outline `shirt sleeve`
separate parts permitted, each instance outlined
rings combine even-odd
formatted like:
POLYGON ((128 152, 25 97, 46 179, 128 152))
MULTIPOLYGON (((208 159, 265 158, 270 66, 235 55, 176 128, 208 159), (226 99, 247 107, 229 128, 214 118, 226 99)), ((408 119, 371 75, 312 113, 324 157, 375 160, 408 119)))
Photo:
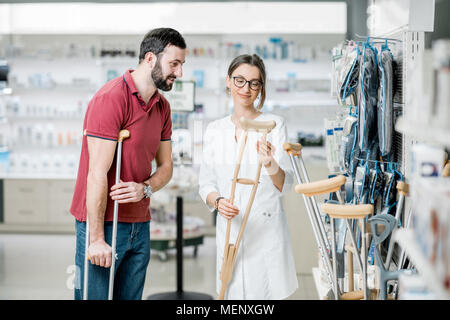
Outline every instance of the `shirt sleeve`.
POLYGON ((86 135, 109 140, 117 141, 119 132, 122 128, 124 120, 124 110, 125 106, 123 102, 120 98, 114 97, 114 95, 102 94, 103 95, 94 96, 89 105, 87 113, 86 129, 86 135))
POLYGON ((206 202, 206 199, 209 193, 214 192, 218 192, 217 177, 212 165, 211 161, 208 161, 208 159, 214 159, 214 138, 209 124, 205 131, 203 142, 203 147, 202 158, 200 167, 199 180, 199 194, 201 198, 205 203, 210 211, 214 211, 214 207, 206 202))
MULTIPOLYGON (((275 151, 274 158, 280 167, 285 173, 285 177, 284 182, 281 193, 283 195, 288 192, 293 187, 294 181, 294 174, 290 160, 288 155, 283 148, 284 142, 288 141, 287 127, 283 118, 281 118, 273 132, 272 143, 275 147, 275 151)), ((265 171, 267 169, 263 167, 265 171)))
POLYGON ((171 112, 169 103, 167 102, 165 102, 165 107, 164 109, 166 110, 164 118, 164 121, 161 133, 161 141, 171 141, 172 129, 171 112))

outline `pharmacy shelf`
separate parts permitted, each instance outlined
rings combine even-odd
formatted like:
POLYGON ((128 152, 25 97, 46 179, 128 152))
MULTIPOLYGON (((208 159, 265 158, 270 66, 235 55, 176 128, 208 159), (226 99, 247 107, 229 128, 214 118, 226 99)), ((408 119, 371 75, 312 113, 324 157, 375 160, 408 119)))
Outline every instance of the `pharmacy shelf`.
POLYGON ((396 130, 415 139, 425 142, 434 143, 450 148, 450 128, 440 128, 435 126, 429 125, 415 121, 411 121, 404 118, 405 117, 400 117, 397 121, 395 126, 396 130))
MULTIPOLYGON (((18 122, 22 121, 45 122, 55 121, 64 122, 75 122, 82 123, 84 119, 85 118, 78 115, 70 117, 70 116, 38 116, 8 116, 5 123, 8 122, 18 122)), ((0 118, 1 121, 4 118, 0 118)))
POLYGON ((0 173, 0 179, 16 179, 20 180, 24 179, 37 180, 76 180, 76 174, 60 173, 62 174, 56 173, 0 173))
POLYGON ((85 91, 91 93, 97 91, 101 85, 92 83, 86 84, 61 83, 60 83, 47 87, 39 87, 23 85, 23 84, 14 87, 13 89, 15 95, 20 95, 34 93, 39 93, 48 94, 49 92, 53 93, 56 91, 62 91, 65 93, 69 92, 73 92, 77 94, 81 93, 85 91))
POLYGON ((394 234, 394 240, 404 249, 406 254, 410 259, 420 274, 425 278, 430 290, 436 294, 439 299, 443 299, 447 300, 450 299, 450 294, 446 291, 441 282, 436 276, 435 271, 433 267, 428 261, 421 251, 419 246, 415 238, 414 231, 412 230, 398 229, 394 234))
POLYGON ((58 224, 53 225, 49 224, 36 225, 30 224, 14 224, 0 223, 0 233, 21 233, 52 234, 75 234, 75 217, 74 222, 70 224, 58 224))
POLYGON ((338 103, 335 100, 331 99, 314 99, 306 100, 308 99, 288 100, 277 100, 267 99, 266 102, 267 105, 278 106, 282 106, 283 108, 300 107, 338 107, 338 103))
MULTIPOLYGON (((155 230, 150 230, 151 234, 151 239, 154 240, 171 241, 175 241, 176 239, 176 232, 173 232, 175 233, 169 235, 165 234, 159 234, 155 232, 153 231, 155 230)), ((189 239, 191 239, 205 236, 205 232, 203 230, 201 231, 186 232, 186 230, 184 230, 183 237, 184 240, 189 239)))

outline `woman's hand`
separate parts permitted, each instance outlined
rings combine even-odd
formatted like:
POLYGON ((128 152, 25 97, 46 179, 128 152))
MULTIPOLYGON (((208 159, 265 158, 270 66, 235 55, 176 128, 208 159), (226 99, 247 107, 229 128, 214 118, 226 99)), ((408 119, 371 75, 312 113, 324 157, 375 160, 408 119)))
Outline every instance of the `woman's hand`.
POLYGON ((123 182, 121 179, 118 184, 112 185, 110 195, 113 201, 118 200, 118 203, 124 203, 137 202, 141 201, 144 197, 144 186, 142 183, 130 182, 123 182))
POLYGON ((238 213, 239 215, 239 209, 231 203, 229 199, 220 199, 218 203, 218 210, 219 214, 220 214, 227 219, 233 219, 238 213))
POLYGON ((258 154, 259 161, 265 166, 269 166, 274 159, 273 156, 275 151, 275 147, 263 137, 261 138, 262 139, 257 141, 257 146, 256 146, 258 154))

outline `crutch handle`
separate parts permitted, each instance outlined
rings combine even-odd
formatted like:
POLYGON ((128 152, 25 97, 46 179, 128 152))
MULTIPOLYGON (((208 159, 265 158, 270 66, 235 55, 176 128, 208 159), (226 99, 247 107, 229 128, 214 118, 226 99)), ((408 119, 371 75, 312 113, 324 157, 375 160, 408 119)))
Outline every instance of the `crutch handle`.
POLYGON ((373 213, 374 211, 373 205, 369 204, 349 205, 344 205, 329 203, 324 203, 322 206, 322 211, 328 214, 331 218, 354 219, 359 219, 364 218, 368 215, 373 213))
POLYGON ((262 121, 252 120, 241 116, 240 121, 241 126, 244 130, 253 131, 257 131, 270 133, 269 132, 276 127, 276 123, 274 120, 266 121, 262 121))
POLYGON ((130 137, 130 132, 127 130, 122 130, 119 132, 118 141, 119 142, 121 142, 130 137))
POLYGON ((396 187, 401 195, 406 196, 408 194, 409 190, 409 185, 406 183, 402 181, 399 181, 396 187))
POLYGON ((302 149, 302 145, 299 143, 293 143, 285 142, 283 145, 283 149, 289 154, 291 154, 295 156, 299 156, 302 149))
MULTIPOLYGON (((89 254, 88 253, 87 258, 90 262, 91 258, 89 254)), ((116 252, 115 256, 115 260, 118 260, 118 256, 116 252)))
POLYGON ((342 293, 340 297, 341 300, 363 300, 364 298, 364 294, 363 290, 359 290, 357 291, 353 291, 342 293))
POLYGON ((300 194, 304 194, 309 197, 310 196, 318 195, 326 193, 334 192, 338 191, 343 184, 345 184, 346 180, 345 176, 339 174, 338 176, 328 179, 312 182, 304 184, 299 184, 295 186, 295 191, 300 194))

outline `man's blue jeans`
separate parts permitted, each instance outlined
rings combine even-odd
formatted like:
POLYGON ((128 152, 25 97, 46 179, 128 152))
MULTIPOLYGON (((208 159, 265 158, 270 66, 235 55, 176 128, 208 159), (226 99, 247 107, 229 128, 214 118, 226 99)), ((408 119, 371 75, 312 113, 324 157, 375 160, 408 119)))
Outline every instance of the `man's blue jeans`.
MULTIPOLYGON (((115 263, 115 274, 113 299, 118 300, 141 300, 142 296, 147 267, 150 259, 150 221, 139 223, 118 223, 117 230, 117 243, 116 247, 117 259, 115 263)), ((76 300, 83 300, 85 245, 85 239, 86 223, 76 220, 76 254, 75 259, 76 267, 74 295, 76 300)), ((106 300, 108 297, 108 292, 110 268, 106 268, 94 265, 89 262, 88 300, 106 300)), ((113 222, 105 222, 104 230, 106 242, 111 246, 113 222)))

